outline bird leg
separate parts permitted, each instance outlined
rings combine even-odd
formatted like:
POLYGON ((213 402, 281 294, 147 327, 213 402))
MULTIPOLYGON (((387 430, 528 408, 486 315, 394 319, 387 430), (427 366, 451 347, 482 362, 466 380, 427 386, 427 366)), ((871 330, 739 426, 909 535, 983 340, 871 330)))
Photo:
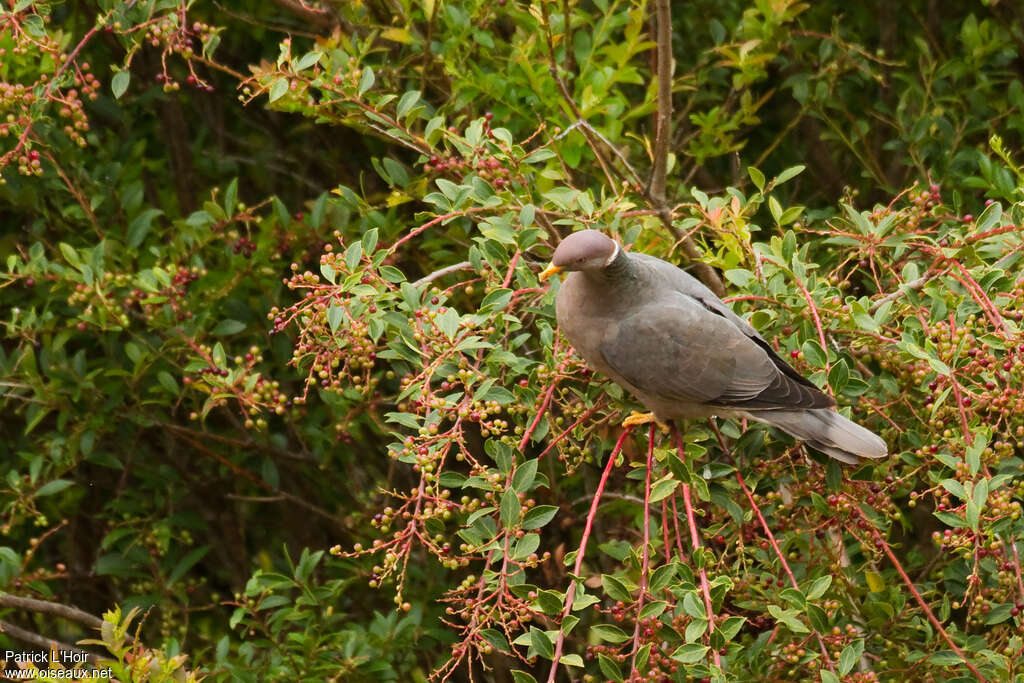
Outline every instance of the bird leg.
POLYGON ((653 412, 644 413, 640 413, 636 411, 631 411, 631 414, 622 422, 622 426, 625 427, 654 423, 665 433, 669 433, 669 427, 663 422, 657 419, 653 412))

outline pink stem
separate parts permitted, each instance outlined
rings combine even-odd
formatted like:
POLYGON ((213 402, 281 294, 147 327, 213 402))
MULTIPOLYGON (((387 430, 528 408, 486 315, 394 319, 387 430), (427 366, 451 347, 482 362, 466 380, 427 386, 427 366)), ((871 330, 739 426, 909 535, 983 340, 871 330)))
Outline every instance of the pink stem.
MULTIPOLYGON (((701 544, 696 525, 689 484, 684 482, 681 488, 691 539, 691 544, 695 554, 701 544)), ((715 629, 714 612, 711 599, 709 584, 705 569, 701 568, 698 572, 709 625, 708 630, 709 642, 711 635, 715 629)), ((678 428, 673 426, 672 434, 681 459, 685 462, 686 458, 684 445, 678 428)), ((721 658, 717 649, 712 648, 713 661, 717 667, 721 668, 721 658)))
MULTIPOLYGON (((585 527, 577 553, 574 566, 573 575, 578 577, 582 570, 582 564, 600 499, 616 459, 632 427, 627 426, 623 431, 609 456, 597 488, 585 523, 585 527)), ((564 633, 559 629, 551 668, 548 678, 548 683, 554 683, 557 670, 564 644, 564 633)), ((559 623, 563 622, 571 611, 576 589, 576 582, 574 578, 568 587, 564 606, 559 623)))
POLYGON ((963 659, 965 666, 981 681, 988 681, 981 673, 967 658, 963 651, 956 645, 920 594, 900 563, 889 545, 877 530, 872 527, 870 531, 877 546, 881 547, 895 567, 908 588, 928 619, 945 640, 950 649, 963 659))
POLYGON ((636 657, 639 647, 641 620, 639 616, 642 611, 647 593, 647 586, 649 567, 650 521, 650 496, 651 472, 653 465, 654 438, 656 425, 652 422, 649 431, 649 441, 646 467, 644 505, 644 520, 642 562, 639 597, 637 603, 637 614, 634 631, 631 666, 631 673, 636 672, 636 657))
MULTIPOLYGON (((762 527, 792 586, 799 592, 799 586, 770 528, 767 524, 761 512, 744 480, 741 473, 737 470, 736 477, 762 527)), ((830 670, 834 671, 834 664, 820 633, 814 629, 822 655, 823 660, 830 670)))

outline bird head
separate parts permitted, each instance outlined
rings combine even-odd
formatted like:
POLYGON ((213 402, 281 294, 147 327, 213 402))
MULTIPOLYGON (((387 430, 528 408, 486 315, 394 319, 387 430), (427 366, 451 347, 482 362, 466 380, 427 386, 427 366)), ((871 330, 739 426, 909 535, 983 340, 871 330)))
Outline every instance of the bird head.
POLYGON ((617 242, 600 232, 588 229, 576 232, 568 236, 558 245, 548 266, 539 276, 543 280, 557 273, 572 271, 597 271, 605 268, 612 263, 619 254, 620 248, 617 242))

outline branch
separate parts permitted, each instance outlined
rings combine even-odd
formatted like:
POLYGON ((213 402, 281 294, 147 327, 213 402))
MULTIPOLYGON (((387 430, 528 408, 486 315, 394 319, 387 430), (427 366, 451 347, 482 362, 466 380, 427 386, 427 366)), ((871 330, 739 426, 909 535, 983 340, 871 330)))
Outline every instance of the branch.
POLYGON ((915 600, 924 612, 928 620, 936 629, 953 652, 957 654, 963 661, 965 666, 981 681, 988 681, 975 666, 970 662, 965 654, 955 643, 939 621, 912 582, 889 545, 877 530, 873 527, 869 527, 869 531, 874 538, 876 547, 881 547, 897 570, 904 583, 909 589, 915 600))
POLYGON ((878 300, 873 303, 868 310, 870 314, 873 314, 886 303, 902 296, 905 292, 922 288, 930 279, 928 276, 923 276, 908 283, 903 284, 894 291, 878 300))
POLYGON ((80 657, 84 656, 91 665, 97 661, 97 656, 87 651, 81 649, 21 628, 4 621, 0 621, 0 632, 12 638, 23 642, 35 647, 47 650, 59 650, 72 652, 80 657))
POLYGON ((673 65, 671 35, 671 9, 669 0, 657 0, 655 8, 657 52, 657 78, 658 82, 655 143, 649 193, 651 201, 658 208, 666 207, 666 186, 667 164, 671 131, 671 120, 673 107, 671 94, 673 65))
MULTIPOLYGON (((561 624, 571 611, 575 596, 577 580, 581 573, 585 553, 601 497, 612 469, 625 440, 632 428, 627 426, 621 433, 608 459, 592 501, 590 510, 588 514, 580 544, 576 555, 573 573, 573 578, 567 590, 565 601, 560 621, 561 624)), ((547 683, 554 683, 565 640, 565 631, 559 629, 550 671, 548 676, 547 683)))
POLYGON ((275 4, 296 15, 303 20, 315 25, 320 28, 328 28, 334 26, 336 22, 325 10, 312 7, 309 6, 299 0, 274 0, 275 4))
POLYGON ((48 614, 79 623, 92 628, 99 629, 103 623, 102 619, 75 607, 58 603, 29 598, 20 597, 0 592, 0 607, 6 607, 33 612, 48 614))
POLYGON ((672 213, 666 199, 667 165, 671 135, 672 97, 672 74, 673 68, 671 30, 671 11, 670 0, 657 0, 655 10, 657 53, 658 107, 656 115, 656 132, 652 174, 647 193, 648 199, 665 227, 672 235, 675 241, 681 243, 686 257, 694 263, 694 269, 700 280, 718 296, 724 296, 725 290, 723 283, 712 267, 701 260, 703 255, 690 236, 684 236, 672 222, 672 213))
MULTIPOLYGON (((684 482, 681 485, 683 501, 690 533, 692 550, 695 555, 702 544, 697 529, 689 484, 684 482)), ((711 636, 715 629, 715 617, 706 570, 702 566, 699 570, 700 585, 705 605, 708 623, 708 642, 711 646, 711 636)), ((685 445, 677 425, 673 423, 671 432, 673 440, 681 460, 685 463, 686 459, 685 445)), ((712 656, 715 666, 721 669, 721 657, 719 651, 712 644, 711 649, 712 656)))
POLYGON ((423 277, 412 283, 412 287, 420 287, 449 274, 463 270, 472 269, 472 264, 468 261, 464 261, 447 266, 431 273, 423 277))

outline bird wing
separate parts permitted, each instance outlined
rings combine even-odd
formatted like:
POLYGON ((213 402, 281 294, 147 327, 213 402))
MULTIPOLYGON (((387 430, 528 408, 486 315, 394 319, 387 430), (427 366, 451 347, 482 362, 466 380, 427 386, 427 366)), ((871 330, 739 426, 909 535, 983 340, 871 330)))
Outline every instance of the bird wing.
POLYGON ((640 391, 663 399, 725 407, 754 409, 827 407, 833 404, 832 400, 786 365, 760 337, 751 337, 727 317, 694 297, 678 293, 672 293, 654 302, 636 308, 610 326, 601 343, 600 351, 607 365, 640 391))

